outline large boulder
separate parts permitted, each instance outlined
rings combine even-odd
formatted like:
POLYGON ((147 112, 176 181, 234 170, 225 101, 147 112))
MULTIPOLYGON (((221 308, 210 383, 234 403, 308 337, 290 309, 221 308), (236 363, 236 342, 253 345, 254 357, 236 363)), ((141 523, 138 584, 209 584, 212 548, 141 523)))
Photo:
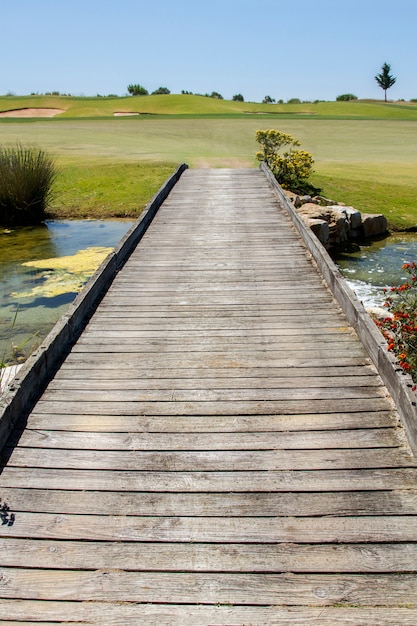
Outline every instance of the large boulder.
POLYGON ((362 214, 362 233, 364 237, 371 237, 381 235, 386 233, 388 229, 387 219, 384 215, 380 214, 362 214))

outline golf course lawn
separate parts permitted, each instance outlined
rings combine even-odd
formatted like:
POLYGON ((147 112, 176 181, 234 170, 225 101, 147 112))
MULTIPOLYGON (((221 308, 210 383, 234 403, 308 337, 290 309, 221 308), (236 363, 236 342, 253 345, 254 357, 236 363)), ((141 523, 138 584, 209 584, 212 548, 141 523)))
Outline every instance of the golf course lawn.
POLYGON ((26 119, 5 118, 0 121, 0 143, 8 145, 18 143, 40 146, 55 156, 60 172, 55 189, 55 198, 50 210, 55 217, 92 217, 137 216, 162 183, 180 162, 187 162, 192 167, 256 167, 255 154, 259 147, 255 140, 255 130, 273 128, 292 134, 315 159, 312 183, 322 189, 323 195, 356 207, 359 211, 385 213, 392 227, 402 229, 417 228, 417 108, 409 106, 399 110, 413 113, 412 119, 392 118, 392 109, 380 109, 391 114, 368 120, 353 116, 346 118, 346 107, 340 117, 264 114, 218 115, 152 115, 129 117, 26 119))

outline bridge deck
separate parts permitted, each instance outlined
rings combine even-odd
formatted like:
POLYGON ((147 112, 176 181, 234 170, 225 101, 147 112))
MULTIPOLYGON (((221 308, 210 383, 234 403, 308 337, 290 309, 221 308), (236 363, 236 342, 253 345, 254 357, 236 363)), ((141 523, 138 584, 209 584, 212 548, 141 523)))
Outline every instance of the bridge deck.
POLYGON ((81 337, 31 413, 21 433, 14 433, 2 456, 7 456, 0 480, 0 497, 10 508, 0 529, 0 621, 13 623, 174 624, 255 624, 379 625, 417 624, 417 461, 410 453, 392 402, 362 346, 316 270, 300 238, 260 170, 203 170, 186 172, 159 211, 151 227, 114 282, 81 337))

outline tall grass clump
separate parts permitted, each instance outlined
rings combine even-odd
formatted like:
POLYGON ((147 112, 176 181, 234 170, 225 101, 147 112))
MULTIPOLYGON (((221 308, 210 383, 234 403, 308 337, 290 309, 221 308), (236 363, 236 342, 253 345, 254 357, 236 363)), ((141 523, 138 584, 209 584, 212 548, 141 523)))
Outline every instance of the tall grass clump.
POLYGON ((41 149, 33 146, 27 147, 18 144, 13 147, 0 147, 0 224, 7 226, 36 224, 42 222, 45 218, 45 211, 51 199, 53 184, 57 174, 57 169, 53 158, 41 149))

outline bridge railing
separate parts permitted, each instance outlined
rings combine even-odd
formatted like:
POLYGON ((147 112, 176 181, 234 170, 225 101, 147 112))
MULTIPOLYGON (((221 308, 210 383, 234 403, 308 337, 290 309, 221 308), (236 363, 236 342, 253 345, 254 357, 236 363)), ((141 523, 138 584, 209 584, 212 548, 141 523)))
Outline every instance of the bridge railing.
POLYGON ((36 351, 30 355, 16 376, 7 387, 0 399, 0 451, 4 445, 9 435, 19 419, 28 414, 76 341, 118 272, 127 260, 150 225, 159 208, 188 166, 183 163, 161 187, 141 214, 138 220, 126 234, 115 249, 103 262, 36 351))
POLYGON ((366 311, 364 307, 342 277, 337 267, 322 244, 307 226, 295 208, 290 202, 266 164, 262 163, 260 167, 269 181, 276 194, 288 212, 290 217, 303 239, 309 251, 317 264, 322 275, 347 318, 349 323, 355 330, 377 369, 395 404, 407 434, 413 453, 417 453, 417 394, 411 390, 414 385, 410 376, 401 369, 395 357, 387 348, 387 343, 379 330, 366 311))

